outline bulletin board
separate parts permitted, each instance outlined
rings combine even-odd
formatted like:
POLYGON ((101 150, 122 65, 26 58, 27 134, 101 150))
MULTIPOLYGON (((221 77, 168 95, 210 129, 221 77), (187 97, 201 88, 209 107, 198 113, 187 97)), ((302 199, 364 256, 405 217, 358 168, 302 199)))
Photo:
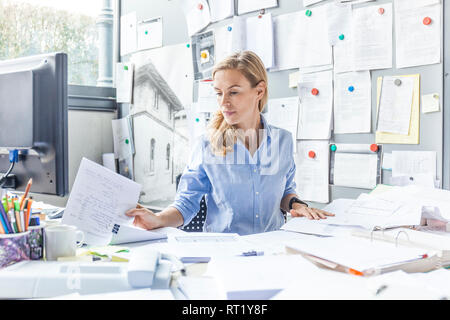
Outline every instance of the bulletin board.
MULTIPOLYGON (((375 133, 377 114, 377 81, 379 77, 387 76, 420 74, 420 95, 435 93, 440 96, 440 111, 432 113, 420 113, 420 131, 419 144, 383 144, 383 153, 389 153, 395 150, 404 151, 437 151, 437 177, 441 182, 441 187, 448 189, 450 180, 449 165, 443 159, 449 159, 450 141, 443 134, 449 135, 450 117, 446 108, 447 100, 444 99, 450 90, 450 86, 444 72, 444 64, 448 70, 446 58, 449 50, 443 50, 449 46, 444 40, 444 31, 447 27, 444 19, 441 19, 441 63, 423 66, 396 69, 395 22, 393 26, 393 69, 371 70, 372 91, 371 95, 372 109, 372 126, 371 133, 357 134, 331 134, 329 144, 375 144, 375 133), (444 94, 444 85, 447 89, 444 94)), ((138 21, 161 16, 163 23, 163 47, 183 43, 189 44, 191 40, 188 35, 186 19, 177 1, 173 0, 155 0, 151 1, 137 0, 121 0, 120 5, 120 16, 136 11, 138 21)), ((289 75, 299 69, 268 72, 268 81, 269 99, 283 98, 298 96, 297 88, 289 88, 289 75)), ((305 8, 302 0, 278 0, 278 7, 265 9, 265 13, 270 13, 273 17, 319 6, 333 0, 326 0, 305 8)), ((369 192, 371 190, 330 185, 330 201, 339 198, 357 198, 359 194, 369 192)), ((377 0, 354 5, 353 9, 378 4, 393 4, 393 0, 377 0)), ((201 32, 224 26, 231 22, 231 17, 211 24, 201 32)), ((391 173, 389 170, 381 170, 381 183, 389 181, 391 173)), ((442 17, 447 17, 449 13, 445 1, 441 1, 442 5, 442 17)), ((259 14, 259 12, 250 12, 241 16, 246 17, 251 17, 259 14)), ((127 115, 127 105, 122 105, 122 115, 127 115)), ((121 61, 128 61, 129 55, 121 56, 121 61)), ((197 86, 194 85, 193 97, 195 102, 197 86)), ((238 0, 235 0, 235 15, 237 15, 238 0)), ((325 204, 310 203, 317 207, 323 207, 325 204)))

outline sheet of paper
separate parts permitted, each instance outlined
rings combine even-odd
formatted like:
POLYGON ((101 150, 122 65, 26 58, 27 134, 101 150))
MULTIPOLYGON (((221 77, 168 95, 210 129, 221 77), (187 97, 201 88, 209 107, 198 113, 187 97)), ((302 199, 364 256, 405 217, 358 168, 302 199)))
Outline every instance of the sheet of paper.
POLYGON ((233 23, 222 26, 219 26, 214 29, 215 47, 214 46, 215 52, 215 59, 216 63, 221 61, 232 53, 232 49, 233 23))
POLYGON ((351 31, 352 11, 352 7, 349 5, 342 5, 335 2, 332 2, 327 5, 327 13, 326 11, 327 18, 328 40, 330 45, 334 46, 337 42, 345 40, 345 37, 349 36, 351 31))
POLYGON ((380 5, 375 5, 359 8, 353 10, 352 25, 352 35, 353 55, 355 71, 392 68, 392 51, 393 46, 392 31, 393 25, 392 21, 393 17, 392 3, 386 3, 381 5, 384 10, 383 14, 379 13, 380 5))
POLYGON ((239 0, 238 3, 238 15, 242 15, 242 14, 250 12, 268 8, 277 7, 278 5, 278 0, 239 0))
POLYGON ((136 12, 132 12, 122 16, 121 15, 120 32, 121 45, 120 50, 120 55, 124 56, 137 50, 137 23, 136 12))
POLYGON ((422 95, 422 113, 440 112, 440 99, 439 94, 435 93, 431 94, 422 95))
POLYGON ((436 179, 437 158, 436 151, 392 151, 393 160, 392 173, 392 177, 401 176, 412 176, 418 174, 427 174, 432 176, 436 179))
POLYGON ((132 103, 133 85, 134 67, 134 63, 128 63, 120 62, 116 64, 116 77, 115 81, 116 91, 116 98, 118 103, 132 103))
POLYGON ((352 32, 350 32, 341 40, 336 43, 333 47, 333 51, 334 69, 335 73, 349 72, 355 70, 354 55, 353 49, 352 32))
POLYGON ((303 5, 304 7, 309 6, 323 1, 325 0, 303 0, 303 5))
POLYGON ((334 134, 349 133, 371 133, 371 79, 369 70, 361 72, 356 72, 335 74, 334 91, 334 134))
POLYGON ((162 47, 163 43, 162 34, 162 26, 163 28, 162 20, 162 16, 157 18, 151 19, 144 21, 139 22, 137 26, 137 36, 138 50, 143 50, 150 49, 158 47, 162 47))
POLYGON ((393 161, 392 154, 393 153, 383 153, 382 168, 382 169, 387 170, 392 170, 393 161))
POLYGON ((267 120, 271 125, 288 130, 292 135, 293 140, 294 152, 296 151, 297 124, 298 118, 299 108, 299 104, 298 97, 296 95, 295 97, 272 99, 269 99, 268 104, 267 120))
POLYGON ((273 18, 274 40, 274 46, 275 64, 271 71, 278 71, 296 68, 300 66, 300 61, 298 53, 300 52, 300 40, 302 36, 300 24, 300 16, 301 12, 293 12, 293 13, 278 15, 273 18))
POLYGON ((286 224, 281 227, 282 230, 301 233, 306 234, 322 236, 350 236, 355 228, 358 229, 365 230, 358 226, 354 226, 330 224, 319 223, 315 220, 310 220, 303 217, 299 217, 290 219, 286 224))
POLYGON ((216 22, 230 17, 234 15, 234 0, 209 0, 210 11, 211 19, 212 22, 216 22))
POLYGON ((247 18, 246 23, 246 49, 254 52, 260 57, 263 62, 266 69, 270 68, 274 65, 273 26, 272 17, 271 13, 267 13, 261 16, 256 16, 247 18))
POLYGON ((441 3, 430 6, 415 7, 410 5, 411 1, 400 0, 396 0, 395 3, 396 16, 395 14, 396 36, 396 62, 397 68, 403 68, 422 65, 428 65, 442 62, 441 61, 441 3))
POLYGON ((383 78, 377 123, 377 131, 382 132, 393 133, 405 135, 409 134, 410 123, 411 119, 412 106, 414 87, 414 79, 410 77, 406 78, 402 78, 393 76, 385 76, 383 78), (400 80, 400 84, 396 83, 400 80))
POLYGON ((198 83, 198 100, 195 104, 195 112, 209 112, 211 113, 217 111, 218 107, 217 96, 213 86, 213 80, 199 80, 198 83))
POLYGON ((311 9, 300 11, 300 30, 301 34, 299 46, 298 57, 300 61, 299 68, 306 67, 326 65, 332 64, 332 48, 328 42, 328 29, 326 21, 327 5, 322 5, 311 9))
POLYGON ((125 212, 135 207, 138 202, 141 188, 141 185, 114 172, 90 160, 83 158, 73 185, 61 223, 75 226, 80 230, 84 232, 84 242, 89 245, 108 245, 112 237, 112 232, 114 224, 131 224, 134 219, 125 215, 125 212))
POLYGON ((410 9, 416 9, 428 6, 439 4, 441 3, 441 0, 417 0, 413 1, 403 0, 395 0, 394 2, 396 11, 398 10, 400 11, 404 11, 410 9))
POLYGON ((388 181, 389 184, 395 186, 399 186, 416 185, 428 188, 435 188, 435 180, 433 176, 434 175, 426 174, 415 174, 413 175, 403 176, 399 176, 391 177, 388 181))
POLYGON ((301 199, 311 201, 322 203, 329 203, 329 145, 327 140, 321 141, 314 141, 308 140, 306 141, 298 141, 297 152, 295 157, 296 167, 296 178, 297 192, 301 199))
POLYGON ((208 3, 206 0, 184 0, 178 2, 186 18, 188 33, 189 37, 190 37, 204 28, 210 24, 211 20, 210 11, 208 3))
POLYGON ((377 154, 342 153, 336 152, 334 160, 334 170, 333 181, 334 185, 368 189, 373 189, 377 183, 377 154))
MULTIPOLYGON (((407 77, 410 77, 414 79, 414 86, 412 102, 411 118, 409 130, 409 134, 407 135, 389 133, 381 132, 376 131, 376 143, 383 144, 383 143, 404 144, 419 144, 420 136, 420 74, 414 74, 416 75, 401 76, 398 78, 403 79, 407 77)), ((379 107, 383 78, 379 77, 377 80, 377 110, 379 107)))
POLYGON ((197 139, 199 137, 206 132, 207 121, 206 120, 206 114, 203 112, 197 112, 194 105, 185 108, 189 135, 189 144, 191 148, 194 146, 197 139))
POLYGON ((118 119, 112 120, 113 137, 114 151, 115 158, 121 160, 131 157, 133 154, 133 149, 132 132, 130 122, 130 117, 126 117, 118 119))
POLYGON ((300 102, 299 118, 298 122, 297 139, 329 139, 331 135, 333 91, 333 86, 332 71, 326 71, 322 72, 309 74, 302 74, 299 76, 298 91, 300 102))
POLYGON ((233 19, 232 34, 232 38, 231 51, 233 52, 238 51, 245 50, 247 41, 246 36, 247 38, 246 25, 246 17, 240 16, 234 16, 233 19))

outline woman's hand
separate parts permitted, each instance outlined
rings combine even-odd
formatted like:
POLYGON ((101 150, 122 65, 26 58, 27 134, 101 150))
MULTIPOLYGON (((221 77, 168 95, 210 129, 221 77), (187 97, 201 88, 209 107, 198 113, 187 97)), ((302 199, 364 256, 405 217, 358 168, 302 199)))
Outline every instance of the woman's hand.
POLYGON ((135 209, 127 210, 126 215, 130 217, 134 217, 133 225, 144 229, 149 230, 162 227, 162 223, 161 218, 150 210, 145 208, 138 204, 135 209))
POLYGON ((294 203, 293 207, 294 208, 290 210, 292 217, 305 217, 311 220, 313 219, 315 220, 326 219, 327 216, 334 216, 334 214, 327 212, 326 211, 314 208, 311 208, 299 203, 294 203))

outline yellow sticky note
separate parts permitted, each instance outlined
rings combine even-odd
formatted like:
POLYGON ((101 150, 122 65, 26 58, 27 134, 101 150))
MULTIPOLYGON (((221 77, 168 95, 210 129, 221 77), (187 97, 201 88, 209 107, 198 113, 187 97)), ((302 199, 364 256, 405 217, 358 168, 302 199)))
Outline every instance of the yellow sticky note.
MULTIPOLYGON (((376 143, 381 144, 419 144, 420 136, 420 74, 415 74, 411 75, 395 76, 401 79, 403 77, 414 77, 414 86, 412 103, 411 116, 409 130, 409 134, 405 135, 392 133, 380 132, 376 131, 376 143)), ((377 112, 379 107, 381 91, 382 83, 382 77, 378 77, 377 82, 377 112)))

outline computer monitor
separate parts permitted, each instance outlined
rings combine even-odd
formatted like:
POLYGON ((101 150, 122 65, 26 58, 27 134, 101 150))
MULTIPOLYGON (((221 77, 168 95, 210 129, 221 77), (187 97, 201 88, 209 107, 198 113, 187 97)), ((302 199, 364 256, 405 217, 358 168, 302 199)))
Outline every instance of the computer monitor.
POLYGON ((3 187, 24 191, 30 177, 33 181, 30 192, 63 196, 68 193, 68 116, 67 53, 51 53, 3 61, 0 61, 0 180, 10 167, 10 150, 18 150, 18 159, 3 187))

